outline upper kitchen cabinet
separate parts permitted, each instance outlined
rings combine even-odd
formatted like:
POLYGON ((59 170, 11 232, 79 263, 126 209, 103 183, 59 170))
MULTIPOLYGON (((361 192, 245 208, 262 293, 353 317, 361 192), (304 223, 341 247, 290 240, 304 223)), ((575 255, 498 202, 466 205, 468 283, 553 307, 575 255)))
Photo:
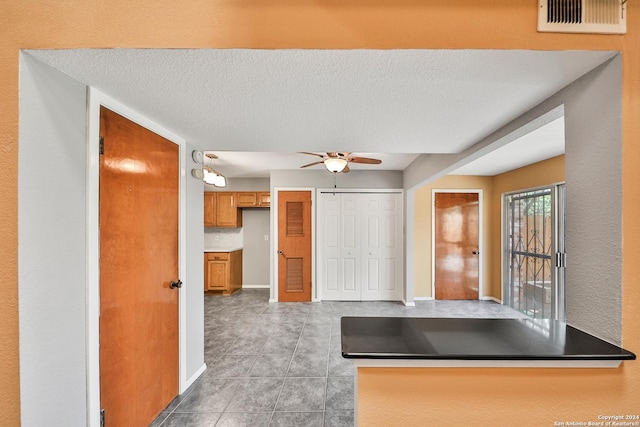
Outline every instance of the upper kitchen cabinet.
POLYGON ((256 192, 237 192, 237 206, 241 208, 244 207, 257 207, 258 201, 256 192))
POLYGON ((216 197, 216 193, 210 192, 204 192, 204 227, 215 227, 216 225, 215 207, 216 197))
POLYGON ((204 227, 227 227, 234 228, 242 226, 242 216, 241 212, 238 208, 236 200, 236 193, 230 192, 204 192, 204 227))
POLYGON ((239 208, 258 207, 270 207, 270 192, 237 192, 237 205, 239 208))
POLYGON ((257 193, 258 205, 260 207, 270 207, 270 192, 259 192, 257 193))

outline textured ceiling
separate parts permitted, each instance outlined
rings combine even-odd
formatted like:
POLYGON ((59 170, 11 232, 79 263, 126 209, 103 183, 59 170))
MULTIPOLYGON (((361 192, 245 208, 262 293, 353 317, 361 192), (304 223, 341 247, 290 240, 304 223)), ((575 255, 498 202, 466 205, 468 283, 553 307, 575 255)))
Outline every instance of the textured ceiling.
POLYGON ((565 145, 564 132, 564 116, 544 125, 516 140, 452 172, 452 174, 461 175, 493 176, 504 172, 564 154, 565 145), (521 155, 526 152, 526 156, 521 155))
MULTIPOLYGON (((394 153, 413 154, 426 153, 453 153, 460 152, 528 110, 612 56, 612 52, 580 51, 419 50, 279 50, 223 49, 74 49, 70 50, 29 50, 30 54, 87 85, 91 85, 135 109, 204 150, 242 152, 342 151, 386 155, 390 164, 394 153)), ((403 169, 408 157, 402 157, 394 168, 403 169)))

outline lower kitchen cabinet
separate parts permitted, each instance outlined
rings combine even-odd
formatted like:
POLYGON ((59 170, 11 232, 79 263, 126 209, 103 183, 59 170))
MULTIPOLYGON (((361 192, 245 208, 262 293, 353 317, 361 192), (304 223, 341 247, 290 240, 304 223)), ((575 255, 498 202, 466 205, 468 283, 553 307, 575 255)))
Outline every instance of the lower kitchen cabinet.
POLYGON ((214 293, 222 292, 222 295, 230 295, 238 290, 242 288, 242 250, 228 252, 204 252, 204 291, 214 293))

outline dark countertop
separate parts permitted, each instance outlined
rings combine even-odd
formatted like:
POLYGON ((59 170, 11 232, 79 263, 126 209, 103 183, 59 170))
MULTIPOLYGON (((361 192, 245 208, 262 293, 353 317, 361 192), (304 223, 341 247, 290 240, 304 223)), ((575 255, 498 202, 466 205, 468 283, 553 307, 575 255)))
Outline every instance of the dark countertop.
POLYGON ((345 358, 363 359, 498 360, 635 360, 635 354, 558 321, 552 320, 511 319, 445 318, 346 317, 341 318, 342 354, 345 358))

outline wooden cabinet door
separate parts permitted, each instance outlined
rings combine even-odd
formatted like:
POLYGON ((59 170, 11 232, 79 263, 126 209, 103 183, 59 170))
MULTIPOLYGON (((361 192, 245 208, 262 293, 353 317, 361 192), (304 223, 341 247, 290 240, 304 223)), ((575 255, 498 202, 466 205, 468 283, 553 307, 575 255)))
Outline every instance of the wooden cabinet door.
POLYGON ((261 192, 257 193, 257 202, 259 207, 270 207, 270 192, 261 192))
POLYGON ((216 199, 215 211, 216 217, 216 226, 221 227, 239 227, 242 225, 241 214, 236 205, 236 195, 232 192, 220 192, 216 194, 217 198, 216 199))
POLYGON ((207 262, 207 268, 208 290, 228 290, 229 283, 228 272, 228 261, 224 261, 208 259, 207 262))
POLYGON ((257 192, 237 192, 236 197, 237 207, 257 207, 258 203, 257 192))
POLYGON ((204 227, 212 227, 216 226, 215 213, 216 193, 210 192, 204 192, 204 227))
POLYGON ((229 284, 227 290, 230 294, 242 288, 242 281, 243 283, 242 274, 242 250, 229 253, 229 259, 228 270, 229 274, 228 279, 229 284))

